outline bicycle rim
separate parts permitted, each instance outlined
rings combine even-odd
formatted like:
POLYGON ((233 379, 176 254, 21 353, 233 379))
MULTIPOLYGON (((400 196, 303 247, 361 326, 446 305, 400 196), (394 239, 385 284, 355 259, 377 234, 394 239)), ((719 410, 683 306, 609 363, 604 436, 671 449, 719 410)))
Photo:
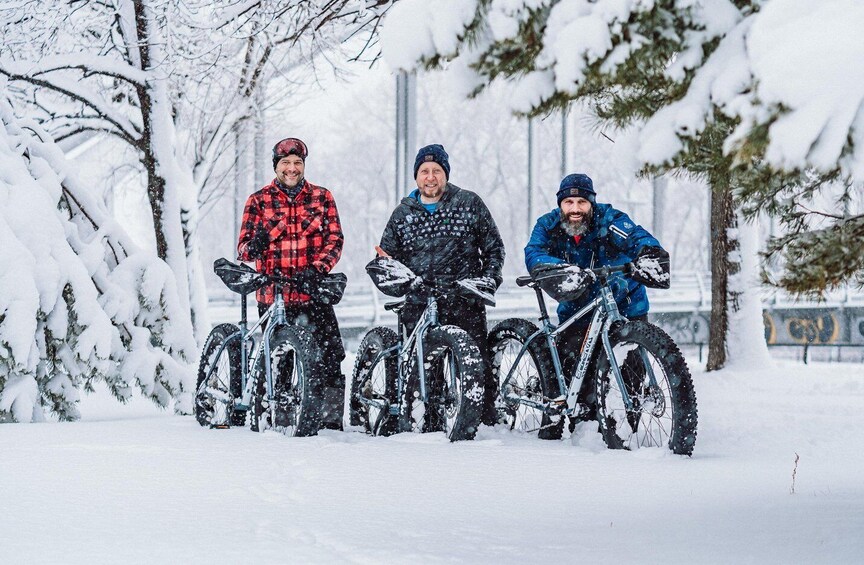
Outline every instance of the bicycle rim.
POLYGON ((613 350, 632 406, 628 409, 618 382, 611 370, 605 372, 600 383, 602 411, 607 427, 613 429, 622 448, 634 450, 644 448, 665 448, 669 446, 675 420, 671 389, 666 369, 660 359, 646 349, 634 343, 615 344, 613 350), (652 372, 654 376, 654 385, 649 377, 652 372))
POLYGON ((515 396, 538 402, 543 400, 539 370, 532 356, 527 352, 517 361, 517 356, 522 346, 522 342, 515 338, 508 338, 503 340, 496 346, 494 363, 499 372, 499 378, 505 378, 509 375, 507 382, 502 384, 501 393, 497 399, 499 410, 506 414, 507 424, 512 430, 528 433, 538 432, 542 425, 543 413, 536 409, 512 400, 508 400, 507 396, 515 396))

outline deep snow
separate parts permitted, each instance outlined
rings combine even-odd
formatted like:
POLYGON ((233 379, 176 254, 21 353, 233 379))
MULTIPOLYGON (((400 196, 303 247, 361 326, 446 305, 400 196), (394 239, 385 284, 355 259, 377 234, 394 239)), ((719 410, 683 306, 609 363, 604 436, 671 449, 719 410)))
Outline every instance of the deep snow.
POLYGON ((470 562, 475 563, 577 562, 656 563, 860 563, 864 552, 864 482, 864 439, 856 427, 864 408, 864 364, 807 365, 782 361, 777 369, 749 372, 694 373, 699 406, 699 435, 692 459, 662 451, 608 452, 589 425, 580 437, 549 443, 498 429, 483 428, 474 442, 449 444, 441 434, 406 434, 376 439, 357 432, 324 432, 316 438, 290 438, 271 432, 256 435, 247 429, 211 430, 200 428, 192 417, 176 417, 140 398, 123 407, 102 393, 84 397, 78 423, 10 424, 0 426, 0 501, 0 563, 342 563, 470 562))

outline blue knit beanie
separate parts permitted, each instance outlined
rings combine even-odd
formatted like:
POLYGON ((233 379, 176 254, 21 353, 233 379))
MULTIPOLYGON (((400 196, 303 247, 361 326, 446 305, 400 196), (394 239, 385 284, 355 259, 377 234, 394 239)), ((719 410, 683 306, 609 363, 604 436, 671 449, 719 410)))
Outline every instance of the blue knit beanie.
POLYGON ((416 155, 414 166, 414 177, 416 180, 419 167, 425 162, 431 161, 440 165, 444 170, 446 179, 449 180, 450 169, 449 160, 449 156, 441 144, 432 144, 421 148, 416 155))
POLYGON ((561 181, 557 194, 557 202, 559 206, 564 199, 570 197, 580 197, 589 201, 593 206, 595 203, 596 193, 593 187, 592 179, 586 174, 577 173, 568 175, 561 181))

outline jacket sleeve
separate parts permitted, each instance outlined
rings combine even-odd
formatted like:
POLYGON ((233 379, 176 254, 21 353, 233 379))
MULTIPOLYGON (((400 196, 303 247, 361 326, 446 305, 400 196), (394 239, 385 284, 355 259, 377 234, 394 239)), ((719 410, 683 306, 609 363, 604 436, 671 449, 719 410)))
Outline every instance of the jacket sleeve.
POLYGON ((332 193, 326 189, 323 204, 324 208, 322 222, 323 245, 316 252, 312 264, 317 270, 325 273, 330 272, 340 258, 344 242, 344 238, 337 208, 332 193))
POLYGON ((562 258, 556 257, 551 255, 551 240, 550 235, 551 229, 547 216, 540 217, 534 227, 528 243, 524 250, 526 267, 529 273, 538 265, 544 263, 561 264, 566 262, 562 258))
POLYGON ((403 248, 402 241, 397 229, 399 209, 397 205, 386 225, 380 241, 379 245, 385 252, 398 261, 403 262, 402 252, 403 248))
POLYGON ((608 227, 607 240, 624 254, 631 260, 635 259, 640 249, 645 246, 649 245, 651 246, 662 247, 656 238, 644 228, 632 221, 626 213, 616 210, 614 215, 608 227))
POLYGON ((480 240, 480 250, 483 266, 483 275, 495 279, 496 286, 500 286, 503 281, 502 271, 505 257, 504 243, 493 217, 484 202, 478 197, 480 240))
POLYGON ((256 229, 261 223, 258 202, 253 194, 247 200, 244 209, 237 246, 238 255, 237 259, 243 261, 252 261, 248 254, 248 244, 253 239, 256 229))

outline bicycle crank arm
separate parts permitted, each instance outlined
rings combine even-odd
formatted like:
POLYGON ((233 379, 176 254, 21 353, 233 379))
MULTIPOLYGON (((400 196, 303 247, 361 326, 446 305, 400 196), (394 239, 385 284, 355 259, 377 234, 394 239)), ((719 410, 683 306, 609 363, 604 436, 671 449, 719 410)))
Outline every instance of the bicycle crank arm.
POLYGON ((510 392, 504 396, 505 400, 515 404, 519 404, 533 408, 551 416, 562 414, 566 408, 566 402, 562 399, 536 401, 510 392))
POLYGON ((379 410, 388 410, 388 412, 391 412, 391 407, 388 403, 381 401, 365 398, 361 396, 357 396, 356 399, 361 403, 366 406, 370 406, 375 408, 379 410))

